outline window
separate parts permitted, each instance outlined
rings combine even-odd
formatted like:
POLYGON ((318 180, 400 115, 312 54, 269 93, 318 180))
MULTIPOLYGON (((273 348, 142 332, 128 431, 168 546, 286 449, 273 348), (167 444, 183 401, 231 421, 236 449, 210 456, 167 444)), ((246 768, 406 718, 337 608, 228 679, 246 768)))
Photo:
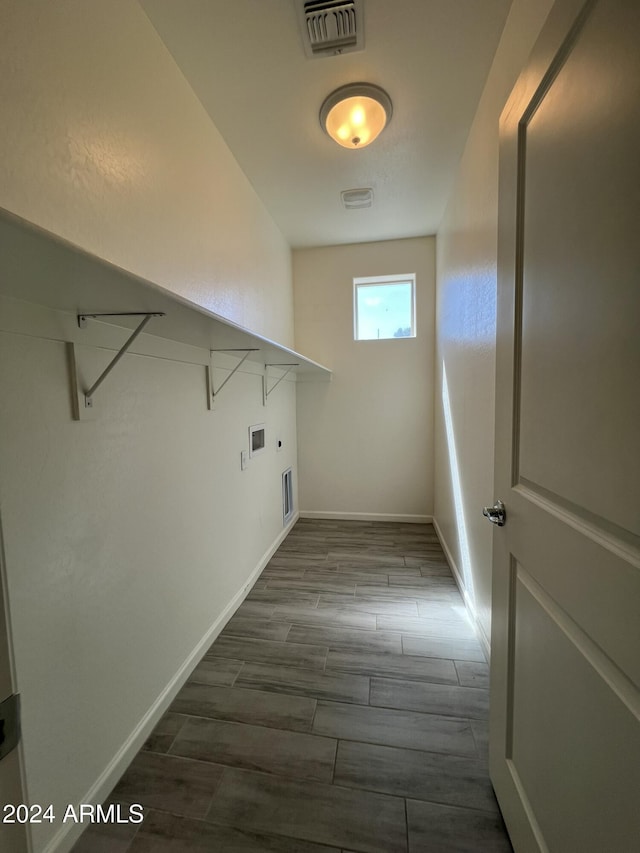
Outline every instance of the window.
POLYGON ((415 337, 415 274, 404 275, 354 278, 354 340, 368 340, 415 337))

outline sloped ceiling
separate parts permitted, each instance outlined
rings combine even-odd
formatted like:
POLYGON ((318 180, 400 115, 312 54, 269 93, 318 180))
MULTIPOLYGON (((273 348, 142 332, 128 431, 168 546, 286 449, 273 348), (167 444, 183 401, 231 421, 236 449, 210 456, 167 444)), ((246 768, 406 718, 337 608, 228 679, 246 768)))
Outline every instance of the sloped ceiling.
POLYGON ((140 0, 147 15, 282 232, 293 248, 417 236, 436 233, 462 151, 510 6, 510 0, 364 0, 365 50, 327 58, 306 59, 293 0, 140 0), (381 85, 392 97, 394 112, 390 125, 372 145, 357 152, 338 147, 320 128, 318 113, 324 98, 337 87, 360 80, 381 85), (341 189, 373 187, 374 203, 370 209, 345 211, 340 200, 341 189))

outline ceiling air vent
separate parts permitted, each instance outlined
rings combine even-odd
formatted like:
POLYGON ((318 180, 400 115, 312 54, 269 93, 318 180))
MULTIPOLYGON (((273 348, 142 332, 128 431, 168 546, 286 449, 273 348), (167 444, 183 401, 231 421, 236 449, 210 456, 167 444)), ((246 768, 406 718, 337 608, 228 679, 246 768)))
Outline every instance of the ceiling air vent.
POLYGON ((364 44, 362 0, 297 0, 296 5, 306 55, 310 58, 335 55, 352 51, 363 50, 364 44))
POLYGON ((373 192, 372 188, 358 188, 356 189, 345 190, 341 192, 342 203, 347 210, 356 209, 368 208, 372 206, 373 196, 373 192))

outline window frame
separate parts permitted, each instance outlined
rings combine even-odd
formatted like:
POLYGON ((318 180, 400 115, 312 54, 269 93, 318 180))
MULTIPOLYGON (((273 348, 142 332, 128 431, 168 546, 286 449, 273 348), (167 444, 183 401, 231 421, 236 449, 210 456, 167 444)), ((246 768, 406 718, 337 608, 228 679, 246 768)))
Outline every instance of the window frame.
POLYGON ((405 340, 417 338, 416 317, 416 273, 400 274, 377 276, 361 276, 353 278, 353 330, 354 342, 360 342, 390 340, 405 340), (375 286, 382 284, 406 284, 411 283, 411 334, 407 336, 378 338, 358 338, 358 293, 360 287, 375 286))

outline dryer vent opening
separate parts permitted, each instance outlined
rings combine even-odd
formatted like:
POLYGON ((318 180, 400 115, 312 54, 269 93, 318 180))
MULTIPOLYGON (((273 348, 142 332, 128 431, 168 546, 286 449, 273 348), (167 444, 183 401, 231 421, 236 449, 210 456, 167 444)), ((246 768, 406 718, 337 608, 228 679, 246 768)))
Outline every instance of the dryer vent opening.
POLYGON ((283 523, 286 524, 291 518, 294 512, 293 495, 293 476, 292 469, 290 468, 282 473, 282 493, 283 515, 283 523))

